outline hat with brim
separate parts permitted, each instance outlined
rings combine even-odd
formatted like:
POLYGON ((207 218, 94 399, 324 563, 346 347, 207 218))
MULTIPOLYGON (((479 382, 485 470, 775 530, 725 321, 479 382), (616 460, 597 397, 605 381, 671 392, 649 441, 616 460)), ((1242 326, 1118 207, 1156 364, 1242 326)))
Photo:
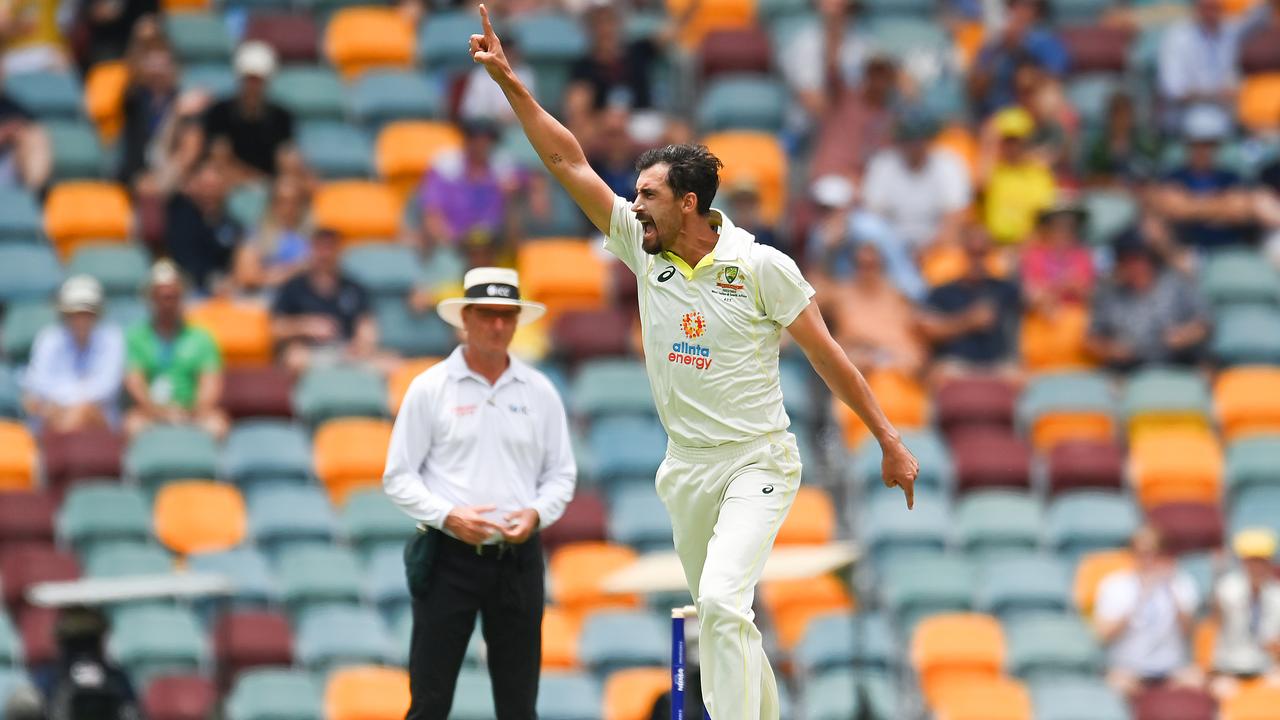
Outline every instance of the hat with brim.
POLYGON ((1277 536, 1272 530, 1265 528, 1248 528, 1240 531, 1233 538, 1232 545, 1236 555, 1242 559, 1257 559, 1272 560, 1277 550, 1277 536))
POLYGON ((1038 216, 1038 222, 1042 224, 1061 217, 1071 217, 1078 225, 1082 225, 1087 221, 1088 213, 1080 204, 1072 201, 1063 201, 1054 204, 1040 212, 1038 216))
POLYGON ((84 312, 99 313, 103 303, 103 291, 101 285, 94 277, 87 275, 76 275, 66 280, 60 289, 58 296, 58 311, 64 314, 70 314, 84 312))
POLYGON ((452 298, 441 301, 437 306, 437 314, 453 327, 462 328, 462 308, 473 305, 496 307, 511 307, 520 309, 518 324, 523 325, 533 322, 545 313, 546 308, 543 304, 520 299, 518 272, 509 268, 482 267, 469 270, 463 277, 464 297, 452 298))

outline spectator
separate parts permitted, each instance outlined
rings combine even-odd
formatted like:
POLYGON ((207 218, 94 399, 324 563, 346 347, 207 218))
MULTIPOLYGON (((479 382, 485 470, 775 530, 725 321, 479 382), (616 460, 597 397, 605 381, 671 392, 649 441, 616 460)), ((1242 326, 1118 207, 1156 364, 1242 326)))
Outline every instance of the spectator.
POLYGON ((734 219, 735 225, 753 235, 757 243, 777 248, 779 239, 774 229, 762 216, 760 191, 757 182, 751 177, 739 179, 725 187, 725 202, 730 216, 734 219))
POLYGON ((130 83, 124 98, 124 120, 122 134, 122 155, 120 180, 131 185, 150 165, 149 156, 155 154, 153 146, 174 109, 178 94, 177 70, 172 52, 167 46, 145 50, 131 74, 130 83))
POLYGON ((925 285, 906 245, 895 233, 890 225, 877 215, 867 211, 858 204, 855 186, 845 176, 833 175, 820 178, 813 184, 811 192, 821 215, 811 230, 805 255, 814 266, 813 280, 820 285, 833 281, 845 281, 854 275, 854 252, 860 244, 871 244, 880 252, 889 278, 904 295, 915 300, 924 296, 925 285))
POLYGON ((305 184, 295 178, 281 177, 273 184, 270 206, 259 227, 249 241, 238 246, 234 262, 236 283, 240 288, 274 290, 303 269, 309 252, 309 238, 311 231, 311 219, 309 215, 309 197, 305 184))
POLYGON ((341 239, 336 231, 321 228, 311 237, 311 250, 305 269, 282 285, 272 307, 274 337, 282 352, 285 365, 297 374, 316 363, 348 360, 369 360, 375 358, 378 338, 377 327, 372 315, 369 297, 363 287, 343 274, 340 269, 341 239))
POLYGON ((1238 64, 1240 28, 1225 17, 1223 0, 1195 0, 1192 17, 1172 25, 1164 32, 1159 49, 1157 71, 1158 91, 1164 104, 1166 128, 1179 128, 1183 110, 1195 105, 1208 104, 1217 105, 1225 111, 1233 110, 1240 80, 1238 64))
POLYGON ((885 219, 896 234, 918 255, 936 244, 954 242, 971 200, 972 190, 969 172, 953 152, 932 146, 937 134, 937 125, 929 118, 918 115, 906 115, 898 119, 895 129, 895 145, 880 151, 872 157, 867 168, 864 197, 867 210, 885 219))
POLYGON ((1131 182, 1151 177, 1155 169, 1159 150, 1159 139, 1146 124, 1138 122, 1132 96, 1124 92, 1118 91, 1109 98, 1103 127, 1091 134, 1086 141, 1082 167, 1084 178, 1090 182, 1101 183, 1112 181, 1131 182))
POLYGON ((1200 672, 1190 661, 1187 646, 1194 614, 1199 600, 1195 584, 1191 577, 1177 568, 1176 561, 1163 546, 1158 532, 1150 526, 1138 529, 1132 540, 1135 568, 1118 571, 1104 578, 1097 591, 1094 615, 1094 628, 1107 650, 1108 661, 1107 682, 1119 692, 1131 697, 1144 687, 1169 684, 1196 687, 1202 683, 1200 672))
POLYGON ((228 192, 227 182, 222 166, 207 158, 192 171, 181 192, 170 195, 165 206, 166 245, 168 253, 201 293, 212 293, 231 269, 231 263, 242 234, 241 226, 228 214, 226 203, 228 192))
POLYGON ((46 71, 59 72, 66 70, 71 66, 59 23, 59 0, 8 0, 0 5, 0 74, 15 74, 46 71))
POLYGON ((1170 174, 1152 194, 1152 207, 1174 224, 1176 235, 1184 245, 1202 251, 1248 242, 1254 238, 1255 201, 1253 193, 1246 188, 1242 179, 1235 172, 1217 167, 1216 156, 1221 143, 1228 138, 1231 130, 1231 118, 1217 107, 1202 105, 1189 109, 1184 116, 1184 137, 1187 143, 1187 163, 1170 174))
POLYGON ((1031 242, 1020 257, 1023 294, 1029 306, 1047 315, 1064 305, 1081 305, 1087 303, 1091 294, 1095 277, 1092 254, 1081 242, 1080 233, 1087 218, 1082 208, 1073 204, 1061 203, 1041 214, 1038 228, 1031 242))
POLYGON ((32 191, 38 191, 44 188, 49 179, 52 168, 52 151, 48 136, 27 110, 15 100, 4 93, 0 85, 0 188, 20 186, 32 191))
POLYGON ((1021 301, 1017 285, 990 274, 991 241, 987 232, 978 225, 969 225, 961 233, 961 245, 965 253, 966 268, 964 277, 932 289, 917 316, 919 329, 931 344, 936 358, 935 370, 939 378, 959 374, 988 373, 1012 376, 1015 372, 1018 325, 1021 314, 1021 301))
POLYGON ((96 279, 87 275, 76 275, 65 281, 59 291, 58 308, 63 322, 43 329, 36 337, 24 380, 25 406, 29 417, 56 431, 70 431, 89 427, 115 424, 119 419, 118 399, 124 371, 124 341, 119 328, 100 319, 103 301, 102 288, 96 279))
POLYGON ((1231 542, 1241 565, 1219 579, 1214 588, 1213 611, 1219 625, 1213 665, 1215 674, 1213 688, 1220 697, 1232 694, 1241 683, 1263 675, 1273 682, 1280 679, 1280 611, 1280 579, 1276 574, 1273 562, 1277 548, 1276 532, 1268 528, 1252 528, 1239 531, 1231 542))
POLYGON ((634 195, 638 173, 634 167, 640 151, 629 129, 630 113, 625 109, 613 106, 599 114, 599 132, 594 142, 587 146, 590 165, 619 197, 630 197, 634 195))
POLYGON ((1090 352, 1114 370, 1127 370, 1145 363, 1186 364, 1197 360, 1203 342, 1208 334, 1207 306, 1189 279, 1176 272, 1161 269, 1154 251, 1146 245, 1126 237, 1126 242, 1117 245, 1113 278, 1099 289, 1094 298, 1087 341, 1090 352))
POLYGON ((224 435, 228 426, 227 417, 218 405, 223 384, 221 356, 216 342, 207 331, 185 323, 183 304, 184 284, 177 265, 163 259, 153 266, 147 289, 151 315, 126 331, 126 372, 125 387, 133 406, 125 416, 125 431, 131 436, 154 424, 195 424, 217 437, 224 435))
POLYGON ((993 117, 986 132, 980 175, 984 180, 981 204, 983 220, 993 239, 1001 245, 1014 245, 1023 242, 1032 231, 1040 213, 1053 204, 1056 192, 1053 174, 1042 158, 1035 154, 1029 142, 1036 127, 1032 116, 1021 108, 1008 108, 993 117))
POLYGON ((568 127, 589 144, 596 134, 596 120, 599 113, 607 107, 623 107, 633 112, 653 110, 654 71, 660 64, 660 48, 653 38, 626 40, 622 16, 611 0, 592 0, 584 16, 590 47, 587 56, 575 62, 570 70, 570 82, 565 92, 564 105, 568 127))
POLYGON ((899 80, 898 66, 888 56, 874 56, 865 65, 863 83, 856 89, 846 89, 834 91, 829 109, 823 117, 815 138, 809 177, 815 179, 828 175, 843 175, 853 180, 860 180, 868 159, 877 152, 891 143, 893 122, 892 105, 896 96, 899 80))
MULTIPOLYGON (((506 126, 516 119, 514 114, 500 87, 492 81, 487 72, 482 66, 476 66, 467 74, 459 101, 458 117, 464 121, 489 121, 506 126)), ((506 35, 503 41, 504 51, 516 74, 532 94, 536 95, 536 77, 532 67, 525 62, 519 51, 518 44, 514 36, 506 35)))
POLYGON ((123 58, 138 23, 152 21, 160 11, 159 0, 83 0, 74 6, 77 17, 71 34, 72 46, 83 76, 96 63, 123 58))
POLYGON ((1015 74, 1016 107, 1020 107, 1028 112, 1033 119, 1034 129, 1028 140, 1035 154, 1057 173, 1067 173, 1072 169, 1069 162, 1073 159, 1077 120, 1057 79, 1048 73, 1036 62, 1028 60, 1019 64, 1015 74))
POLYGON ((862 82, 863 70, 871 51, 854 24, 853 3, 848 0, 814 0, 818 16, 817 22, 807 25, 793 35, 779 56, 780 71, 800 105, 811 119, 824 118, 834 93, 843 88, 855 88, 862 82))
POLYGON ((98 608, 79 605, 63 608, 59 612, 54 629, 58 652, 55 662, 43 672, 36 674, 35 683, 42 693, 48 717, 52 720, 131 720, 141 716, 136 695, 129 676, 109 658, 106 651, 109 623, 105 614, 98 608))
POLYGON ((836 283, 826 294, 830 301, 824 312, 833 325, 833 335, 856 365, 865 372, 871 370, 891 370, 914 376, 920 372, 928 358, 928 351, 915 323, 913 304, 888 278, 881 252, 872 243, 861 243, 854 250, 854 273, 851 282, 836 283))
POLYGON ((236 95, 216 103, 208 110, 204 122, 204 131, 209 151, 226 169, 234 184, 248 180, 256 180, 276 175, 279 164, 289 162, 283 155, 292 150, 294 119, 289 111, 268 99, 267 88, 276 67, 276 55, 270 45, 260 41, 247 41, 239 47, 234 57, 234 68, 241 81, 236 95))
POLYGON ((1059 77, 1066 73, 1069 58, 1065 47, 1051 31, 1041 27, 1046 3, 1042 0, 1007 0, 1007 10, 1002 28, 979 51, 970 68, 968 91, 969 96, 980 117, 985 117, 1014 103, 1016 99, 1016 73, 1019 66, 1028 60, 1036 63, 1052 76, 1059 77))

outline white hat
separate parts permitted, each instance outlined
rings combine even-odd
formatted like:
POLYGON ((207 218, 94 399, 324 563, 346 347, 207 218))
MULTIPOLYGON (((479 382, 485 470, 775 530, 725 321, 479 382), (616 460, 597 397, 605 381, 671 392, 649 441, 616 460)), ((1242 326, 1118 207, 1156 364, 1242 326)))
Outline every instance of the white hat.
POLYGON ((274 74, 276 67, 276 54, 272 47, 264 42, 255 40, 243 43, 236 52, 234 59, 234 68, 238 76, 252 76, 267 79, 274 74))
POLYGON ((524 325, 541 317, 546 311, 545 305, 520 299, 518 273, 512 269, 492 267, 479 267, 468 271, 463 278, 464 297, 443 300, 437 306, 437 312, 446 322, 455 327, 462 327, 461 313, 463 308, 469 305, 520 307, 519 324, 524 325))
POLYGON ((846 206, 853 200, 856 193, 856 189, 852 181, 846 177, 840 175, 828 174, 817 178, 810 188, 813 200, 824 207, 839 208, 846 206))
POLYGON ((101 310, 103 299, 103 291, 101 285, 94 277, 82 274, 70 277, 61 286, 58 297, 58 310, 62 313, 90 312, 97 313, 101 310))
POLYGON ((1189 108, 1183 118, 1183 131, 1184 139, 1189 142, 1216 142, 1224 140, 1232 133, 1232 120, 1222 109, 1215 105, 1201 104, 1189 108))

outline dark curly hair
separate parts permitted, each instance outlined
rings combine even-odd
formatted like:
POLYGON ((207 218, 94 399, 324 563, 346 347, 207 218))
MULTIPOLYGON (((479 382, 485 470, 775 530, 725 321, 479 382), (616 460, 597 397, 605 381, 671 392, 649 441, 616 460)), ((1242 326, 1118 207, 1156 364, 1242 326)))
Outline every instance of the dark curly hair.
POLYGON ((705 145, 673 144, 663 147, 650 149, 641 154, 636 163, 636 171, 642 171, 658 164, 668 165, 667 183, 677 198, 691 192, 696 196, 698 213, 704 216, 708 214, 719 185, 719 171, 724 165, 705 145))

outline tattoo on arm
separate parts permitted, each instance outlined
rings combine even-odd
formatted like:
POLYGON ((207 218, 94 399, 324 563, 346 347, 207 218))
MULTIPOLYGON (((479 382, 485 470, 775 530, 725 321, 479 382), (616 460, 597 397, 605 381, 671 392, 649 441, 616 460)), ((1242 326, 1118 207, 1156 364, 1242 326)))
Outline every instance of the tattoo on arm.
POLYGON ((549 162, 554 165, 559 165, 563 160, 563 156, 559 153, 552 153, 549 158, 549 162))

